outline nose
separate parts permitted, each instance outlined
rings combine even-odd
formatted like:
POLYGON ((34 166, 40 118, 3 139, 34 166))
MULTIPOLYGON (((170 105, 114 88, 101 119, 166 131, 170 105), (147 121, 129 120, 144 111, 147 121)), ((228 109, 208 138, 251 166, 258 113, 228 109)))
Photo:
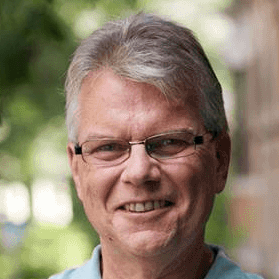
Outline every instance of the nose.
POLYGON ((144 144, 140 144, 136 145, 131 146, 130 156, 125 163, 125 168, 122 173, 121 178, 124 183, 128 183, 135 186, 154 185, 158 184, 161 178, 161 174, 160 165, 158 161, 152 158, 146 153, 144 144))

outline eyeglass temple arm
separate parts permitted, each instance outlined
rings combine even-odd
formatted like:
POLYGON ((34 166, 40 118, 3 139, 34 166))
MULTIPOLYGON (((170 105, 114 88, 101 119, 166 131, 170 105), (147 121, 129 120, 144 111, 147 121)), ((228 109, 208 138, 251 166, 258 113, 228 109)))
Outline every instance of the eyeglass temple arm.
POLYGON ((196 136, 193 141, 194 141, 194 146, 196 150, 196 145, 201 144, 205 143, 204 142, 203 136, 196 136))
POLYGON ((82 150, 81 146, 79 146, 78 142, 75 146, 75 154, 78 155, 82 154, 82 150))
POLYGON ((204 143, 203 136, 196 136, 194 139, 194 143, 195 145, 199 144, 203 144, 204 143))

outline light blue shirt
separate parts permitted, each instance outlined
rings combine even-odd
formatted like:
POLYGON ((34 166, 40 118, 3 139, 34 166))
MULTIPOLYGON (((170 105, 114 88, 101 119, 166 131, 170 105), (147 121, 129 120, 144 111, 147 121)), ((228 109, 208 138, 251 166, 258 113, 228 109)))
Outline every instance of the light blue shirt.
MULTIPOLYGON (((214 251, 216 256, 214 262, 209 271, 207 275, 204 279, 257 279, 264 279, 257 275, 243 272, 240 268, 227 257, 224 252, 223 249, 217 246, 209 245, 213 252, 214 251)), ((82 266, 78 268, 65 271, 62 273, 51 277, 48 279, 102 279, 100 269, 100 264, 101 246, 99 245, 94 249, 92 258, 86 263, 82 266)))

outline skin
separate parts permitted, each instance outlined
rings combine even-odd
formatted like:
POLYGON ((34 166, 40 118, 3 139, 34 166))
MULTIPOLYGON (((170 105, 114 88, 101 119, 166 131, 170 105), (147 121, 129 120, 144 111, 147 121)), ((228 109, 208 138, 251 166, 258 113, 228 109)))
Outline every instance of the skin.
MULTIPOLYGON (((82 202, 89 220, 99 234, 102 247, 102 270, 104 279, 133 278, 167 279, 176 278, 203 278, 212 264, 213 256, 210 250, 204 243, 204 229, 213 205, 215 195, 224 189, 230 157, 230 140, 226 132, 222 132, 216 140, 206 140, 205 144, 199 145, 195 153, 191 156, 158 162, 147 155, 143 145, 134 145, 129 159, 119 165, 111 167, 97 166, 90 166, 83 161, 81 155, 74 155, 74 143, 69 143, 67 149, 70 164, 78 195, 82 202), (173 206, 142 213, 134 213, 119 209, 126 203, 165 199, 173 202, 173 206)), ((150 85, 136 82, 114 75, 112 71, 107 69, 97 73, 91 73, 83 82, 79 99, 79 122, 78 141, 82 143, 94 136, 101 136, 122 138, 128 141, 137 141, 153 135, 174 130, 191 129, 195 135, 202 135, 206 133, 193 92, 187 92, 189 97, 183 107, 180 102, 170 101, 156 88, 150 85)), ((206 139, 211 136, 207 134, 206 139)))

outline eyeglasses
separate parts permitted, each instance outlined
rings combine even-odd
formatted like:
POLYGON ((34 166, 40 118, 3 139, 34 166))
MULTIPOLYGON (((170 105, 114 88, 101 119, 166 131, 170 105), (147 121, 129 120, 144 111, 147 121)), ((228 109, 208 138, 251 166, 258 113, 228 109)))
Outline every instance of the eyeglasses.
POLYGON ((197 136, 185 131, 173 132, 160 134, 149 137, 142 141, 129 142, 122 139, 112 138, 93 139, 85 142, 80 145, 77 143, 75 146, 75 155, 82 155, 83 160, 90 165, 96 165, 113 166, 122 163, 130 157, 131 149, 131 145, 144 144, 146 152, 152 158, 159 160, 163 160, 191 156, 196 150, 196 146, 204 143, 204 135, 210 133, 208 132, 203 135, 197 136))

